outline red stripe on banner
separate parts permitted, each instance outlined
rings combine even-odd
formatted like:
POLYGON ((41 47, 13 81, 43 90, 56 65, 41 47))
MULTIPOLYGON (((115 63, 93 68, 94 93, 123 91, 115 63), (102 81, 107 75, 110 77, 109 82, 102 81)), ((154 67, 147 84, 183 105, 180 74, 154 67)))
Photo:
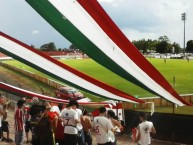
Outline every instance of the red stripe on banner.
POLYGON ((27 96, 32 98, 34 97, 38 97, 39 99, 52 101, 55 102, 59 102, 66 103, 67 105, 68 101, 66 100, 64 100, 50 97, 42 95, 28 91, 15 87, 5 84, 0 82, 0 89, 5 90, 3 91, 8 91, 8 92, 24 96, 27 96))
POLYGON ((147 74, 155 81, 159 84, 164 88, 177 99, 181 101, 183 103, 187 105, 191 105, 191 104, 182 99, 178 94, 172 87, 165 79, 161 74, 152 64, 148 62, 138 50, 127 38, 120 30, 117 26, 108 15, 97 1, 98 0, 91 0, 87 1, 83 0, 77 0, 79 3, 90 15, 103 30, 117 45, 128 57, 132 60, 147 74))
POLYGON ((144 103, 144 101, 136 98, 129 94, 126 94, 126 93, 119 90, 110 86, 110 85, 104 83, 89 76, 77 70, 76 70, 69 66, 63 63, 62 63, 51 57, 38 50, 31 47, 13 38, 1 32, 0 31, 0 35, 1 35, 6 38, 18 44, 35 53, 59 66, 63 68, 76 75, 85 80, 110 92, 116 95, 124 98, 127 99, 140 103, 144 103))
MULTIPOLYGON (((20 96, 20 95, 25 96, 32 97, 30 98, 36 97, 43 100, 51 101, 59 103, 69 104, 67 103, 70 101, 66 100, 58 99, 56 98, 43 95, 39 94, 29 91, 13 86, 0 82, 0 90, 1 90, 11 93, 16 94, 20 96)), ((108 103, 103 102, 78 102, 79 104, 84 105, 104 105, 108 103)))

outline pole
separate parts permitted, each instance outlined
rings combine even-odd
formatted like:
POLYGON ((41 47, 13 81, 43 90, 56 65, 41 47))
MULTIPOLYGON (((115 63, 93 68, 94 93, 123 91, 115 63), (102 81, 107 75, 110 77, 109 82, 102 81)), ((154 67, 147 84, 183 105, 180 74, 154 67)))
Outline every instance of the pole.
POLYGON ((186 17, 186 13, 184 13, 184 18, 185 16, 184 21, 184 57, 185 55, 185 23, 186 17))
MULTIPOLYGON (((175 138, 174 127, 173 122, 172 125, 172 141, 173 145, 175 142, 175 138)), ((174 119, 175 121, 174 113, 175 115, 175 104, 173 102, 172 111, 173 117, 172 118, 172 123, 173 121, 174 119)), ((175 87, 175 83, 176 81, 175 76, 173 76, 173 87, 175 87)))
POLYGON ((181 14, 181 18, 184 23, 184 47, 183 45, 184 49, 183 51, 184 55, 185 58, 185 25, 186 17, 186 13, 185 12, 181 14))

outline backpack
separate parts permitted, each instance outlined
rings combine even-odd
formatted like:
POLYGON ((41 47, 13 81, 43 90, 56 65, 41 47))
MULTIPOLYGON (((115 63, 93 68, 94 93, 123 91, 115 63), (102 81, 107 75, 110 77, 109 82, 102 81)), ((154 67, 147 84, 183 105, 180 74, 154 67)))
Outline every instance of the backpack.
POLYGON ((64 126, 62 126, 62 120, 60 119, 58 119, 58 124, 55 134, 55 138, 58 140, 63 140, 64 136, 64 126))
POLYGON ((38 122, 37 126, 36 127, 36 132, 38 137, 42 139, 46 139, 49 135, 48 135, 51 131, 51 124, 49 120, 49 116, 47 115, 43 115, 43 118, 42 116, 38 122))

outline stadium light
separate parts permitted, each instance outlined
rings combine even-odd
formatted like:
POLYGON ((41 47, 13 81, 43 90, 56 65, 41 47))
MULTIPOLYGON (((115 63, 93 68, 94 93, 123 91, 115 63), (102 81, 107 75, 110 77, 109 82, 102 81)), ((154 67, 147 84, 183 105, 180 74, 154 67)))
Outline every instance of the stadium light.
POLYGON ((185 55, 185 25, 186 17, 186 13, 185 12, 181 14, 181 18, 184 23, 184 57, 185 55))

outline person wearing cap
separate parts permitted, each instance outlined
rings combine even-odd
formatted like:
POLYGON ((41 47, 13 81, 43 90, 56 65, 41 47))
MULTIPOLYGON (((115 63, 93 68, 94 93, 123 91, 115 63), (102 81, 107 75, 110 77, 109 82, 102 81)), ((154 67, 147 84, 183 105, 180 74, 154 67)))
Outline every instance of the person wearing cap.
POLYGON ((67 106, 63 111, 62 109, 61 115, 62 121, 63 119, 64 131, 64 137, 63 144, 61 145, 77 145, 77 137, 78 131, 76 127, 77 123, 80 123, 80 120, 79 120, 77 111, 72 108, 77 104, 77 101, 75 100, 70 100, 68 105, 67 106))
POLYGON ((17 107, 14 114, 14 119, 15 123, 14 121, 15 133, 15 144, 17 145, 21 145, 23 144, 24 130, 24 115, 23 108, 25 101, 23 100, 18 100, 17 103, 17 107))
POLYGON ((96 141, 98 145, 112 145, 112 143, 110 139, 108 133, 110 129, 113 132, 115 132, 115 128, 113 126, 111 122, 106 116, 106 108, 104 107, 100 107, 99 110, 99 114, 100 112, 99 116, 95 117, 94 120, 94 127, 96 135, 96 141))

